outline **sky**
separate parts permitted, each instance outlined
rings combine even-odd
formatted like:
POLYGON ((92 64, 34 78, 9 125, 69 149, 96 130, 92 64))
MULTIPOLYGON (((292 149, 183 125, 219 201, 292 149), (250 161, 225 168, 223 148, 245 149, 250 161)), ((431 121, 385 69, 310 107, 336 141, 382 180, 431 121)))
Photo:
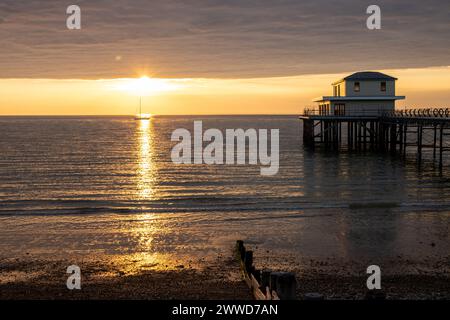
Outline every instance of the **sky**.
POLYGON ((330 83, 352 72, 367 70, 383 71, 398 78, 397 93, 408 96, 399 106, 429 107, 445 105, 450 97, 450 2, 446 0, 419 1, 415 0, 377 1, 381 9, 381 30, 366 29, 366 9, 373 1, 355 0, 328 1, 270 0, 151 0, 95 0, 83 1, 39 0, 2 0, 0 4, 0 114, 133 114, 138 103, 137 93, 129 88, 136 80, 126 80, 146 75, 155 80, 151 82, 152 90, 143 100, 148 112, 157 114, 298 113, 317 96, 330 94, 330 83), (66 7, 75 3, 81 7, 81 30, 67 30, 66 25, 66 7))

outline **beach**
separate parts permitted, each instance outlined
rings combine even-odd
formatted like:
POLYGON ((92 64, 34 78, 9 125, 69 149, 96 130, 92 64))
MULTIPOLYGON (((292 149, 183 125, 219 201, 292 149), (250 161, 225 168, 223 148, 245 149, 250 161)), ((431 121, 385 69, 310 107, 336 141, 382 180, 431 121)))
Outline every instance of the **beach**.
POLYGON ((329 299, 362 299, 366 293, 367 267, 375 264, 381 267, 382 285, 389 299, 436 299, 448 296, 449 270, 450 173, 446 166, 440 171, 427 161, 426 153, 420 171, 414 161, 380 154, 310 152, 302 147, 301 124, 296 116, 205 116, 201 117, 156 117, 143 123, 128 117, 80 117, 0 118, 2 135, 0 149, 5 151, 2 155, 0 173, 0 279, 2 298, 9 299, 126 299, 251 299, 250 293, 240 277, 239 266, 233 259, 233 248, 236 240, 243 240, 254 253, 256 268, 277 271, 293 271, 297 275, 299 300, 307 292, 319 292, 329 299), (243 165, 216 165, 174 164, 170 158, 170 134, 177 127, 191 128, 195 119, 202 119, 204 128, 278 128, 280 132, 280 166, 277 176, 261 176, 259 166, 243 165), (78 265, 82 273, 82 291, 70 291, 65 287, 69 265, 78 265))
MULTIPOLYGON (((146 300, 159 299, 170 300, 174 299, 189 300, 253 300, 251 292, 244 282, 237 261, 231 256, 218 256, 215 262, 198 269, 182 265, 169 269, 136 268, 134 264, 116 264, 110 260, 86 261, 81 264, 82 277, 80 290, 69 290, 66 286, 67 277, 66 270, 71 261, 53 261, 26 259, 0 259, 1 272, 0 279, 0 299, 38 300, 43 299, 140 299, 146 300)), ((425 261, 420 264, 414 263, 414 273, 411 270, 412 261, 399 259, 383 266, 392 271, 390 275, 382 275, 382 292, 386 294, 386 299, 411 299, 415 300, 428 299, 437 300, 450 298, 450 282, 449 257, 441 261, 425 261)), ((303 269, 299 270, 294 267, 291 271, 297 272, 297 299, 303 299, 307 293, 320 293, 328 300, 357 300, 366 299, 367 290, 366 283, 367 276, 361 263, 339 264, 333 260, 329 259, 325 261, 309 261, 303 269)))

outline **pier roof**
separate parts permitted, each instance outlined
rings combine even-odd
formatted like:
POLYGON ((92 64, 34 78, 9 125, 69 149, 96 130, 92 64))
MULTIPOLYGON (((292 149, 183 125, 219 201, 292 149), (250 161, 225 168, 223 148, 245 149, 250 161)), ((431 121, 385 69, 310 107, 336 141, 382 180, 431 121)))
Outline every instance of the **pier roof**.
POLYGON ((368 100, 373 101, 394 100, 400 100, 405 99, 405 96, 322 96, 324 97, 320 97, 313 99, 313 102, 334 101, 366 101, 368 100))
POLYGON ((364 72, 357 72, 350 75, 340 80, 333 83, 334 84, 341 82, 345 80, 350 80, 354 81, 361 80, 397 80, 397 78, 384 74, 380 72, 366 71, 362 71, 364 72))

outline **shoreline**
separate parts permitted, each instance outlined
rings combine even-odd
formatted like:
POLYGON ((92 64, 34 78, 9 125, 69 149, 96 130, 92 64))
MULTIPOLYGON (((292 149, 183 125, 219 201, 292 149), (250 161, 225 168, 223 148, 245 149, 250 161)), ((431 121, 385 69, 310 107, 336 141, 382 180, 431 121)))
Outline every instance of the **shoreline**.
MULTIPOLYGON (((101 260, 85 262, 79 265, 82 270, 81 290, 67 290, 66 283, 68 276, 65 269, 72 264, 68 260, 0 259, 0 300, 91 300, 104 299, 119 300, 123 299, 150 300, 253 300, 251 292, 242 279, 238 262, 231 256, 220 256, 213 262, 208 262, 201 270, 179 264, 175 269, 159 270, 148 270, 132 267, 126 271, 120 266, 101 260)), ((316 292, 320 293, 328 300, 362 300, 367 292, 366 283, 368 275, 353 272, 344 264, 338 264, 336 260, 328 259, 332 261, 312 261, 301 269, 294 265, 291 271, 296 272, 297 282, 297 299, 302 299, 305 293, 316 292), (334 263, 332 268, 328 267, 330 263, 334 263)), ((450 299, 450 275, 448 268, 443 270, 423 271, 382 275, 382 290, 388 299, 408 299, 413 300, 432 299, 450 299)))

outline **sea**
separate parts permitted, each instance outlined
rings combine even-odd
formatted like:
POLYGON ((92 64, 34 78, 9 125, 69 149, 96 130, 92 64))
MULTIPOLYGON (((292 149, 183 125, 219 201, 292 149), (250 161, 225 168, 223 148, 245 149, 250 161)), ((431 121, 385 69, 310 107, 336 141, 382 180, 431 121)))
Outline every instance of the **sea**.
POLYGON ((128 116, 12 117, 0 117, 0 258, 69 259, 73 261, 103 257, 129 257, 155 268, 168 268, 183 263, 195 266, 203 266, 221 256, 229 256, 237 239, 242 240, 267 264, 300 264, 307 259, 323 259, 331 257, 345 261, 367 259, 375 263, 401 256, 415 260, 446 256, 450 250, 450 153, 444 153, 444 164, 441 169, 429 151, 425 152, 423 160, 418 163, 414 148, 408 148, 407 157, 373 152, 334 152, 320 149, 310 150, 302 145, 302 123, 297 116, 154 116, 149 120, 137 120, 128 116), (224 164, 175 164, 171 158, 171 151, 176 143, 170 139, 173 131, 182 127, 193 132, 194 120, 203 122, 203 129, 279 129, 279 169, 276 175, 261 175, 259 164, 228 165, 224 164))

